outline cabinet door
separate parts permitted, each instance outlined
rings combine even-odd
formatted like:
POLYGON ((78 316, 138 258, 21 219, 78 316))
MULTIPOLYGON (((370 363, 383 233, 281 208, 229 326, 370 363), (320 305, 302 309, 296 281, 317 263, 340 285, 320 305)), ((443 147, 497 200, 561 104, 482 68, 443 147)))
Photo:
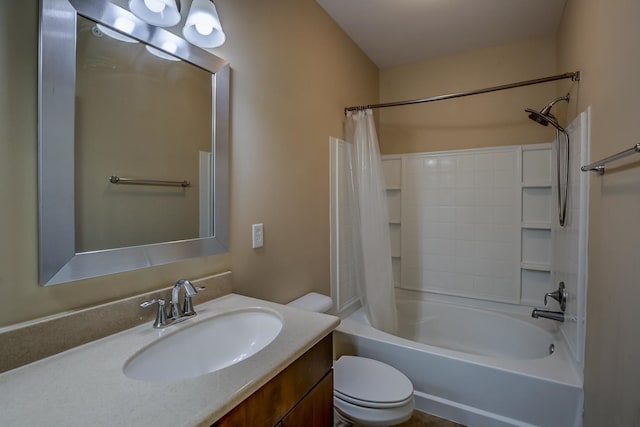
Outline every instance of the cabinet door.
POLYGON ((302 426, 309 427, 328 427, 333 426, 333 372, 329 371, 325 376, 283 419, 281 423, 282 427, 298 427, 302 426))
MULTIPOLYGON (((215 423, 214 427, 238 427, 242 426, 259 427, 271 427, 275 425, 305 396, 326 377, 327 373, 332 373, 332 335, 329 334, 274 378, 237 406, 215 423)), ((332 390, 328 397, 332 399, 332 390)), ((306 426, 306 422, 300 425, 306 426)))

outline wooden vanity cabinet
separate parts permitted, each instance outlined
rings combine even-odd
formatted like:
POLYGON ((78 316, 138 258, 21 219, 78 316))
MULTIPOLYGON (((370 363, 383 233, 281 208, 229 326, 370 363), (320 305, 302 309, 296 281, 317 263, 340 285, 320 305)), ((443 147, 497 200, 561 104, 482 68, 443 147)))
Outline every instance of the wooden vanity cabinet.
POLYGON ((301 426, 310 427, 328 427, 333 426, 333 381, 332 358, 332 334, 329 334, 280 373, 215 423, 213 427, 245 426, 258 427, 297 427, 301 426))

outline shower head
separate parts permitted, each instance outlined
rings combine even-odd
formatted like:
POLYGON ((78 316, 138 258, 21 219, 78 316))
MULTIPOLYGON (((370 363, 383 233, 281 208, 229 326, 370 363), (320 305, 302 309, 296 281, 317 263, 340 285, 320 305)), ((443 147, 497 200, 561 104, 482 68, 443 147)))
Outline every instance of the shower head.
POLYGON ((542 113, 529 108, 524 110, 529 113, 530 113, 528 117, 532 120, 544 126, 548 126, 550 124, 560 131, 564 132, 564 128, 559 125, 555 116, 551 113, 543 114, 542 113))
POLYGON ((564 128, 560 126, 555 116, 551 113, 551 109, 556 103, 560 101, 564 101, 569 102, 570 98, 569 94, 557 98, 552 101, 540 111, 537 111, 527 107, 524 111, 530 113, 528 117, 532 120, 544 126, 548 126, 550 124, 560 131, 564 132, 564 128))

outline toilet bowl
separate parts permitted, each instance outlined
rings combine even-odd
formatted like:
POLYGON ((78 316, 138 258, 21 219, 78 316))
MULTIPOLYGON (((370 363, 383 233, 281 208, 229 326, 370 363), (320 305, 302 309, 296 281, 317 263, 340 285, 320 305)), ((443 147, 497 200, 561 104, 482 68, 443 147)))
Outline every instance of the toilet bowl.
MULTIPOLYGON (((334 364, 334 386, 333 397, 336 420, 336 425, 387 426, 404 422, 411 417, 415 404, 413 394, 413 386, 410 380, 398 370, 382 362, 367 358, 355 356, 341 356, 334 364)), ((327 312, 332 306, 332 301, 329 297, 315 293, 308 293, 287 305, 308 311, 327 312)))

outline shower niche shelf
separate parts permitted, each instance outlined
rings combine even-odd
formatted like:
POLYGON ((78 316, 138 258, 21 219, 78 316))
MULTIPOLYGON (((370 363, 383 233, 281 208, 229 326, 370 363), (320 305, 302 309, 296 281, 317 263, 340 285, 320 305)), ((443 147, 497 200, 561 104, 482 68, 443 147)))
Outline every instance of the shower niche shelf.
POLYGON ((388 220, 389 224, 399 225, 401 221, 401 191, 387 191, 386 194, 388 213, 388 220))
POLYGON ((401 183, 402 161, 401 157, 397 156, 382 156, 382 168, 384 177, 385 185, 385 189, 393 191, 397 191, 401 190, 401 183))
POLYGON ((522 262, 520 267, 524 270, 537 271, 543 271, 550 272, 551 270, 551 265, 548 263, 544 264, 536 263, 532 263, 522 262))
POLYGON ((552 166, 552 144, 523 145, 522 152, 522 179, 521 183, 522 199, 521 240, 521 304, 530 305, 536 305, 542 302, 542 296, 551 290, 551 264, 553 201, 552 166))
POLYGON ((552 183, 547 181, 533 182, 529 181, 525 182, 523 180, 522 187, 525 188, 550 188, 552 187, 552 183))
POLYGON ((389 232, 390 232, 393 281, 395 287, 400 287, 401 273, 401 204, 402 160, 401 156, 386 155, 382 157, 382 167, 385 184, 388 213, 389 232))
POLYGON ((524 229, 534 229, 549 230, 553 227, 552 226, 551 222, 523 222, 521 226, 523 230, 524 229))
POLYGON ((401 235, 400 224, 391 224, 390 228, 391 254, 392 258, 401 258, 401 235))

